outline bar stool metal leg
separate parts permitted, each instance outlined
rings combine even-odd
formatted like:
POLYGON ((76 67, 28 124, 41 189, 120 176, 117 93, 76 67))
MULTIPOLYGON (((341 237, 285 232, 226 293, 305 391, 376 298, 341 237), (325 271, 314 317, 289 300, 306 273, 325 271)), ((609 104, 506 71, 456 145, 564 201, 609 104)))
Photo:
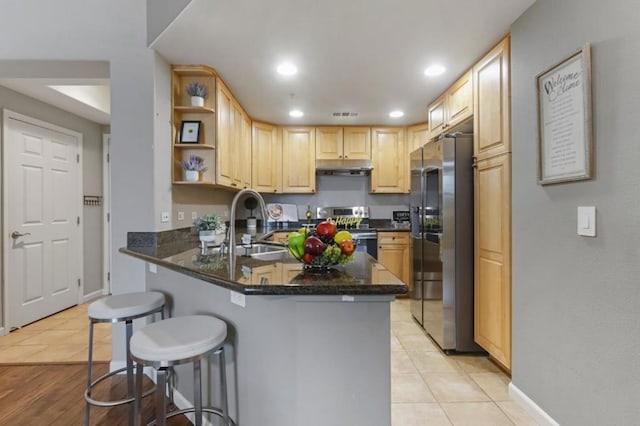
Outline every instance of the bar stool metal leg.
MULTIPOLYGON (((126 360, 127 388, 127 398, 130 398, 134 396, 134 380, 133 365, 133 361, 130 355, 130 341, 133 333, 132 328, 132 320, 128 319, 125 323, 126 331, 126 360)), ((133 424, 134 412, 135 410, 133 404, 129 404, 128 411, 129 409, 129 414, 130 424, 133 424)))
POLYGON ((136 389, 134 405, 134 426, 140 426, 142 423, 142 396, 143 373, 143 366, 139 365, 136 369, 136 389))
POLYGON ((225 355, 224 346, 220 349, 219 360, 220 378, 222 397, 222 408, 223 426, 231 426, 229 420, 229 415, 228 402, 227 391, 226 368, 225 355))
POLYGON ((194 385, 194 411, 196 426, 202 426, 202 401, 201 378, 201 361, 196 359, 193 363, 194 385))
POLYGON ((166 401, 165 397, 166 381, 166 368, 161 368, 157 370, 156 393, 155 401, 156 405, 156 426, 166 426, 166 401))
MULTIPOLYGON (((88 363, 87 386, 87 390, 89 397, 91 392, 92 372, 92 364, 93 346, 93 342, 94 322, 90 321, 89 337, 88 350, 88 363)), ((91 404, 86 400, 85 419, 85 426, 89 426, 90 422, 90 408, 91 404)))

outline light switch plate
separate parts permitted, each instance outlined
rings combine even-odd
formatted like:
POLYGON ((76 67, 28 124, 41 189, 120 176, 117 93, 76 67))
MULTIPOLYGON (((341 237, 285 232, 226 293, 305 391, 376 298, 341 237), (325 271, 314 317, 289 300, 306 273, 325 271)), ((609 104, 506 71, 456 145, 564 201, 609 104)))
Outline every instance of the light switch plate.
POLYGON ((178 211, 177 214, 177 219, 180 221, 184 220, 184 212, 182 211, 178 211))
POLYGON ((161 215, 161 223, 165 223, 169 221, 169 212, 162 212, 161 215))
POLYGON ((244 294, 232 291, 230 291, 230 299, 231 303, 240 306, 244 308, 246 305, 246 298, 244 294))
POLYGON ((578 206, 578 212, 577 231, 578 235, 593 237, 597 236, 596 235, 596 210, 595 206, 578 206))
POLYGON ((152 273, 157 273, 157 265, 155 264, 150 263, 148 264, 149 266, 149 271, 152 273))

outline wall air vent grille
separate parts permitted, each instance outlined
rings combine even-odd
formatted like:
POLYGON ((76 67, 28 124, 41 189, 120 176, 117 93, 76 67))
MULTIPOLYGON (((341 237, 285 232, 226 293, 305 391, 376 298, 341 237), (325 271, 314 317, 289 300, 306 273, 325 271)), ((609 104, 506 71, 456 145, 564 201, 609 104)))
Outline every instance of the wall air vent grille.
POLYGON ((357 117, 359 113, 355 112, 333 112, 332 115, 334 117, 357 117))

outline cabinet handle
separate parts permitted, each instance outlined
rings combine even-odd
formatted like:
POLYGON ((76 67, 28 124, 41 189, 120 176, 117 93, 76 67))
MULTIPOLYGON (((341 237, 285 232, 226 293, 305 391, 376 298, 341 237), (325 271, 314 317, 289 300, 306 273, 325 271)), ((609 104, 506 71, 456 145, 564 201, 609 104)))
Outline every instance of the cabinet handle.
POLYGON ((236 186, 238 185, 235 183, 231 183, 231 185, 235 187, 236 186))
POLYGON ((342 155, 339 155, 339 158, 342 158, 342 155))
POLYGON ((393 235, 392 240, 395 240, 397 238, 394 236, 393 235))

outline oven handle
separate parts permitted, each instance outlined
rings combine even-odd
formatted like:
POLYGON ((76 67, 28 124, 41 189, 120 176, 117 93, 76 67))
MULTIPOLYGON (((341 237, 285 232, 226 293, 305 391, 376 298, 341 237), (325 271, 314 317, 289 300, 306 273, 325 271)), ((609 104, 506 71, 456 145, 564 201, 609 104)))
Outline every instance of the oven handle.
POLYGON ((368 232, 366 233, 353 233, 352 235, 352 239, 355 240, 366 240, 377 239, 377 234, 374 232, 368 232))

